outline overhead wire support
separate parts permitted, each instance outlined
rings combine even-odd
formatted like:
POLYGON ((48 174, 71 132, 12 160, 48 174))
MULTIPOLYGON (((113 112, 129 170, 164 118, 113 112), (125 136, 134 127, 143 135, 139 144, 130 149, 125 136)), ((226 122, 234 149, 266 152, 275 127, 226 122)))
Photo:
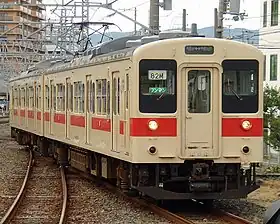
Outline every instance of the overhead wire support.
MULTIPOLYGON (((26 2, 18 3, 16 2, 0 3, 0 8, 6 9, 15 8, 19 10, 33 10, 33 7, 38 8, 37 12, 45 18, 36 21, 27 20, 11 21, 1 19, 0 23, 7 24, 8 30, 4 30, 0 35, 1 39, 0 50, 0 68, 1 72, 0 76, 9 77, 18 76, 20 72, 24 71, 34 64, 40 61, 58 57, 67 58, 72 58, 78 55, 82 55, 91 44, 93 33, 98 33, 102 35, 101 42, 103 41, 103 37, 111 38, 104 33, 108 28, 107 24, 104 31, 100 32, 98 28, 94 29, 90 26, 102 25, 104 29, 104 24, 93 24, 96 22, 91 22, 89 16, 91 15, 90 11, 92 8, 101 9, 106 9, 127 19, 137 25, 141 27, 144 32, 153 31, 148 27, 138 22, 135 18, 131 18, 118 10, 113 8, 113 4, 119 0, 106 1, 106 4, 89 0, 61 0, 59 4, 49 3, 43 4, 39 1, 38 4, 29 4, 26 2), (52 19, 46 19, 44 13, 47 7, 50 9, 52 19), (21 37, 16 39, 13 35, 20 32, 21 37), (5 39, 7 34, 9 38, 5 39)), ((118 27, 116 23, 114 25, 118 27)))

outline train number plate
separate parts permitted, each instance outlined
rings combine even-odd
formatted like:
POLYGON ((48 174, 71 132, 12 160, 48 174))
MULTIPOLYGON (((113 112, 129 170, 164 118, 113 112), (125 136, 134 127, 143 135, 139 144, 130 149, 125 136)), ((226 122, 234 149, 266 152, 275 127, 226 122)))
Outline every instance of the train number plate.
POLYGON ((148 73, 148 79, 151 80, 166 80, 167 78, 167 71, 165 70, 149 70, 148 73))

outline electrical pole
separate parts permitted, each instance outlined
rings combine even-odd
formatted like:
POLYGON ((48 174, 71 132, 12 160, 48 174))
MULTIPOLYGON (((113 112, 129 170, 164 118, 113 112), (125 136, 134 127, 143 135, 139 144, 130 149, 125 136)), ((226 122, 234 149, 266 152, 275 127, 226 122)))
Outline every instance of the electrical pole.
POLYGON ((186 31, 186 27, 187 29, 186 25, 187 21, 186 23, 186 9, 183 9, 183 16, 182 20, 183 18, 182 23, 182 31, 186 31))
POLYGON ((214 10, 214 37, 217 38, 218 23, 218 10, 216 7, 214 10))
MULTIPOLYGON (((219 38, 223 38, 223 18, 224 20, 223 16, 225 12, 225 0, 219 0, 219 11, 217 13, 217 25, 216 29, 217 27, 215 34, 216 32, 216 37, 219 38)), ((215 12, 216 14, 216 11, 215 12)))
POLYGON ((159 0, 150 0, 150 25, 149 23, 150 27, 149 28, 154 32, 152 33, 150 34, 157 34, 155 35, 159 34, 159 6, 160 8, 159 0))

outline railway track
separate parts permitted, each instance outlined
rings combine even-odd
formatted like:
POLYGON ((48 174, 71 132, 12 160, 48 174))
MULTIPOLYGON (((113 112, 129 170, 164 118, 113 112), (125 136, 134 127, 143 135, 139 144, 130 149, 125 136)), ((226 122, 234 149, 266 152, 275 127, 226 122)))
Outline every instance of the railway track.
POLYGON ((9 116, 0 116, 0 124, 10 123, 9 122, 9 116))
POLYGON ((30 158, 24 180, 20 190, 14 201, 0 222, 1 224, 8 223, 63 223, 65 217, 67 201, 67 189, 64 169, 62 168, 58 172, 57 166, 53 163, 51 158, 45 158, 39 157, 35 159, 36 156, 30 151, 30 158))
POLYGON ((172 223, 179 224, 202 224, 200 223, 207 224, 254 224, 249 221, 237 216, 227 212, 217 209, 210 209, 205 212, 206 207, 198 203, 194 202, 188 202, 192 204, 183 208, 185 208, 183 212, 181 210, 179 213, 175 207, 175 211, 159 206, 149 200, 147 200, 144 198, 139 199, 139 198, 130 197, 118 190, 112 185, 107 182, 102 181, 98 180, 94 177, 81 172, 75 169, 70 168, 71 171, 75 173, 79 173, 79 175, 89 180, 97 182, 101 186, 114 193, 120 195, 126 199, 126 200, 134 202, 136 205, 148 210, 166 219, 172 223))

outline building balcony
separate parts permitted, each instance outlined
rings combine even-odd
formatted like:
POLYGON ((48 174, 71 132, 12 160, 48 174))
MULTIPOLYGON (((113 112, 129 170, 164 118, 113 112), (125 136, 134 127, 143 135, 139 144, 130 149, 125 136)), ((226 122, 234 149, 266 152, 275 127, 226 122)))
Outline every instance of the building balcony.
POLYGON ((30 26, 34 28, 40 29, 42 27, 42 23, 41 25, 40 21, 32 21, 22 17, 18 16, 3 16, 1 17, 0 15, 0 22, 1 22, 9 26, 14 26, 18 23, 23 23, 27 26, 30 26))
POLYGON ((39 6, 37 7, 43 10, 46 10, 46 7, 43 5, 42 0, 31 0, 31 4, 36 4, 39 6))
POLYGON ((4 22, 9 21, 14 21, 14 17, 12 16, 0 16, 0 21, 6 21, 4 22))
POLYGON ((41 20, 46 20, 46 16, 42 13, 36 11, 32 11, 32 16, 35 17, 39 18, 41 20))

